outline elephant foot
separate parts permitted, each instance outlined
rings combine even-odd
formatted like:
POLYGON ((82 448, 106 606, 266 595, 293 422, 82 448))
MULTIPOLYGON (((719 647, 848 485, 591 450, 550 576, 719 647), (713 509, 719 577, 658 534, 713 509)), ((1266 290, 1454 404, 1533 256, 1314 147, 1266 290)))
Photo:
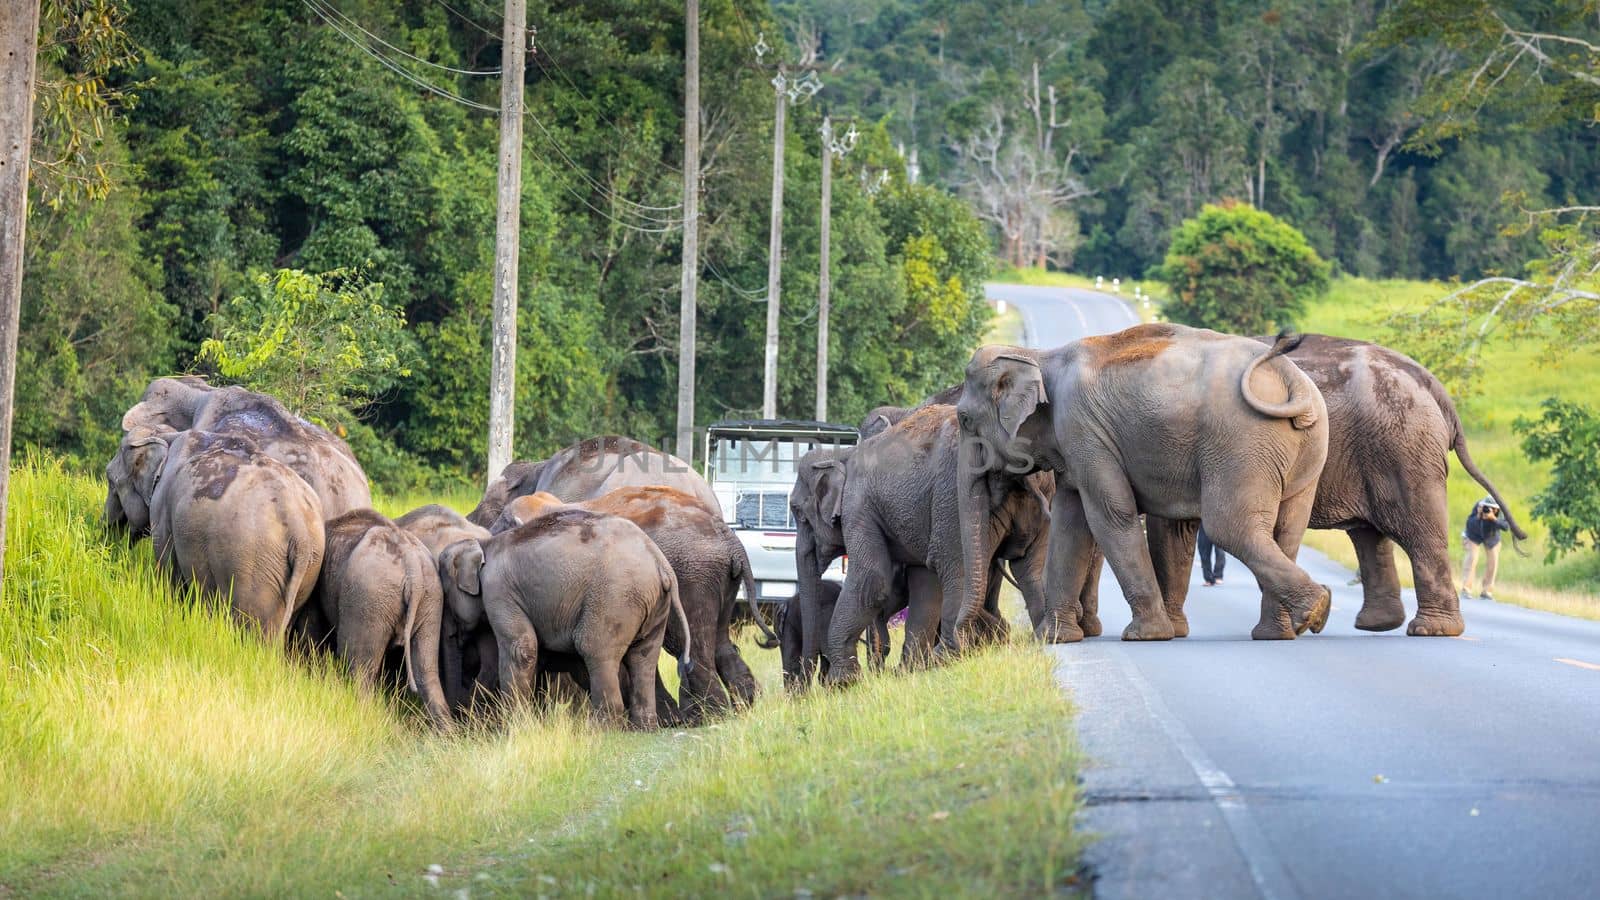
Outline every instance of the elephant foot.
POLYGON ((1174 638, 1186 638, 1190 631, 1188 621, 1186 615, 1182 611, 1176 612, 1168 610, 1167 615, 1168 619, 1171 624, 1174 638))
POLYGON ((1159 615, 1135 616, 1121 635, 1123 641, 1161 641, 1170 640, 1176 635, 1173 624, 1164 613, 1159 615))
POLYGON ((1437 636, 1452 637, 1461 635, 1464 631, 1464 621, 1459 614, 1451 614, 1419 611, 1407 627, 1407 634, 1411 636, 1437 636))
POLYGON ((1281 614, 1271 619, 1263 619, 1252 629, 1251 636, 1253 640, 1293 640, 1296 636, 1296 631, 1287 624, 1285 616, 1281 614))
POLYGON ((1355 620, 1354 624, 1357 629, 1365 631, 1380 632, 1396 629, 1405 623, 1405 610, 1398 597, 1394 597, 1392 604, 1387 600, 1375 602, 1369 601, 1365 603, 1355 620))
POLYGON ((1100 636, 1103 632, 1103 627, 1100 618, 1096 615, 1092 614, 1088 614, 1080 617, 1079 622, 1079 626, 1084 637, 1095 637, 1100 636))
POLYGON ((822 683, 829 687, 842 687, 852 684, 860 679, 861 673, 859 663, 852 657, 848 662, 831 665, 823 677, 822 683))
POLYGON ((1085 612, 1080 608, 1070 612, 1066 609, 1047 609, 1044 615, 1035 629, 1036 636, 1045 643, 1074 643, 1082 640, 1086 634, 1086 630, 1079 623, 1085 612))
POLYGON ((1320 633, 1326 624, 1331 607, 1331 590, 1325 585, 1318 585, 1320 597, 1306 609, 1295 608, 1291 610, 1291 622, 1295 634, 1300 634, 1309 629, 1313 633, 1320 633))

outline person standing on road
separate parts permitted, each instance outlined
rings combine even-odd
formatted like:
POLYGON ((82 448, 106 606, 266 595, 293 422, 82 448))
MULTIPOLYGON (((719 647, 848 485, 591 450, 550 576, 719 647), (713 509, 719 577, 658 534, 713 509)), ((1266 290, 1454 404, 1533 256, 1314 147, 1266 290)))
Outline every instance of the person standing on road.
POLYGON ((1500 505, 1491 497, 1486 496, 1475 505, 1466 521, 1463 533, 1463 564, 1461 597, 1466 598, 1471 596, 1473 579, 1480 550, 1484 551, 1486 562, 1480 598, 1491 599, 1497 571, 1498 554, 1501 538, 1500 532, 1510 528, 1509 523, 1502 517, 1500 505))
POLYGON ((1205 586, 1212 586, 1222 583, 1225 564, 1227 557, 1221 548, 1217 546, 1209 539, 1202 526, 1198 529, 1197 539, 1200 561, 1205 586))

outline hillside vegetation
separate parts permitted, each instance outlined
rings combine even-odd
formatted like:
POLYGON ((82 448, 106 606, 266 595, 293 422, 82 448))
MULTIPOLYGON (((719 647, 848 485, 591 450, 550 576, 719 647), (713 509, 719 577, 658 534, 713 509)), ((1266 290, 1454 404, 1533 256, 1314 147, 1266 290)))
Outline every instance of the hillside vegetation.
POLYGON ((679 895, 926 895, 931 884, 957 895, 1042 895, 1073 884, 1077 865, 1075 757, 1067 704, 1054 685, 1049 658, 1032 645, 999 649, 918 676, 870 676, 856 688, 789 701, 778 686, 776 652, 742 648, 766 687, 754 710, 696 731, 640 734, 596 730, 576 714, 518 712, 505 723, 434 737, 412 703, 360 694, 331 664, 286 659, 180 593, 153 569, 148 541, 131 550, 100 530, 101 484, 35 457, 16 470, 0 623, 0 895, 415 895, 436 886, 481 895, 611 896, 664 891, 679 895))

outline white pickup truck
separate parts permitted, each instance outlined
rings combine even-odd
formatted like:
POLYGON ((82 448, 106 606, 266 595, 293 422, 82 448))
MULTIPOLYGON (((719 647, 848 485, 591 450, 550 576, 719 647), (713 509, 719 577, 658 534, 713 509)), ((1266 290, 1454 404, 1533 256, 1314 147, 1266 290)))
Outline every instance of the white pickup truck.
MULTIPOLYGON (((796 462, 807 453, 820 447, 854 445, 860 437, 855 427, 818 422, 778 420, 723 421, 707 428, 704 451, 705 475, 722 508, 724 519, 735 531, 745 547, 756 583, 759 603, 780 605, 796 594, 795 523, 787 501, 796 479, 796 462)), ((827 580, 843 581, 846 561, 837 561, 822 575, 827 580)))

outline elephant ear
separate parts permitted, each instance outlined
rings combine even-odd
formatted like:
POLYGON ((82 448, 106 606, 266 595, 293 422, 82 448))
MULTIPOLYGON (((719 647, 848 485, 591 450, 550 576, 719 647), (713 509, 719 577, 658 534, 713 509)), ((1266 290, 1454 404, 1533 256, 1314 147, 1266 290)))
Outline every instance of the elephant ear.
POLYGON ((446 573, 452 584, 463 593, 473 596, 481 595, 481 573, 484 563, 484 553, 481 545, 477 540, 467 539, 450 544, 441 554, 441 561, 447 569, 446 573))
POLYGON ((815 464, 819 470, 816 482, 817 509, 826 517, 827 522, 836 523, 842 515, 842 505, 844 494, 845 468, 839 460, 827 460, 815 464))
POLYGON ((1023 356, 1011 354, 1002 354, 996 357, 996 365, 1001 366, 1000 360, 1009 361, 1003 368, 998 383, 997 410, 1000 424, 1010 439, 1015 439, 1022 425, 1036 410, 1040 404, 1049 402, 1041 371, 1036 361, 1023 356))

